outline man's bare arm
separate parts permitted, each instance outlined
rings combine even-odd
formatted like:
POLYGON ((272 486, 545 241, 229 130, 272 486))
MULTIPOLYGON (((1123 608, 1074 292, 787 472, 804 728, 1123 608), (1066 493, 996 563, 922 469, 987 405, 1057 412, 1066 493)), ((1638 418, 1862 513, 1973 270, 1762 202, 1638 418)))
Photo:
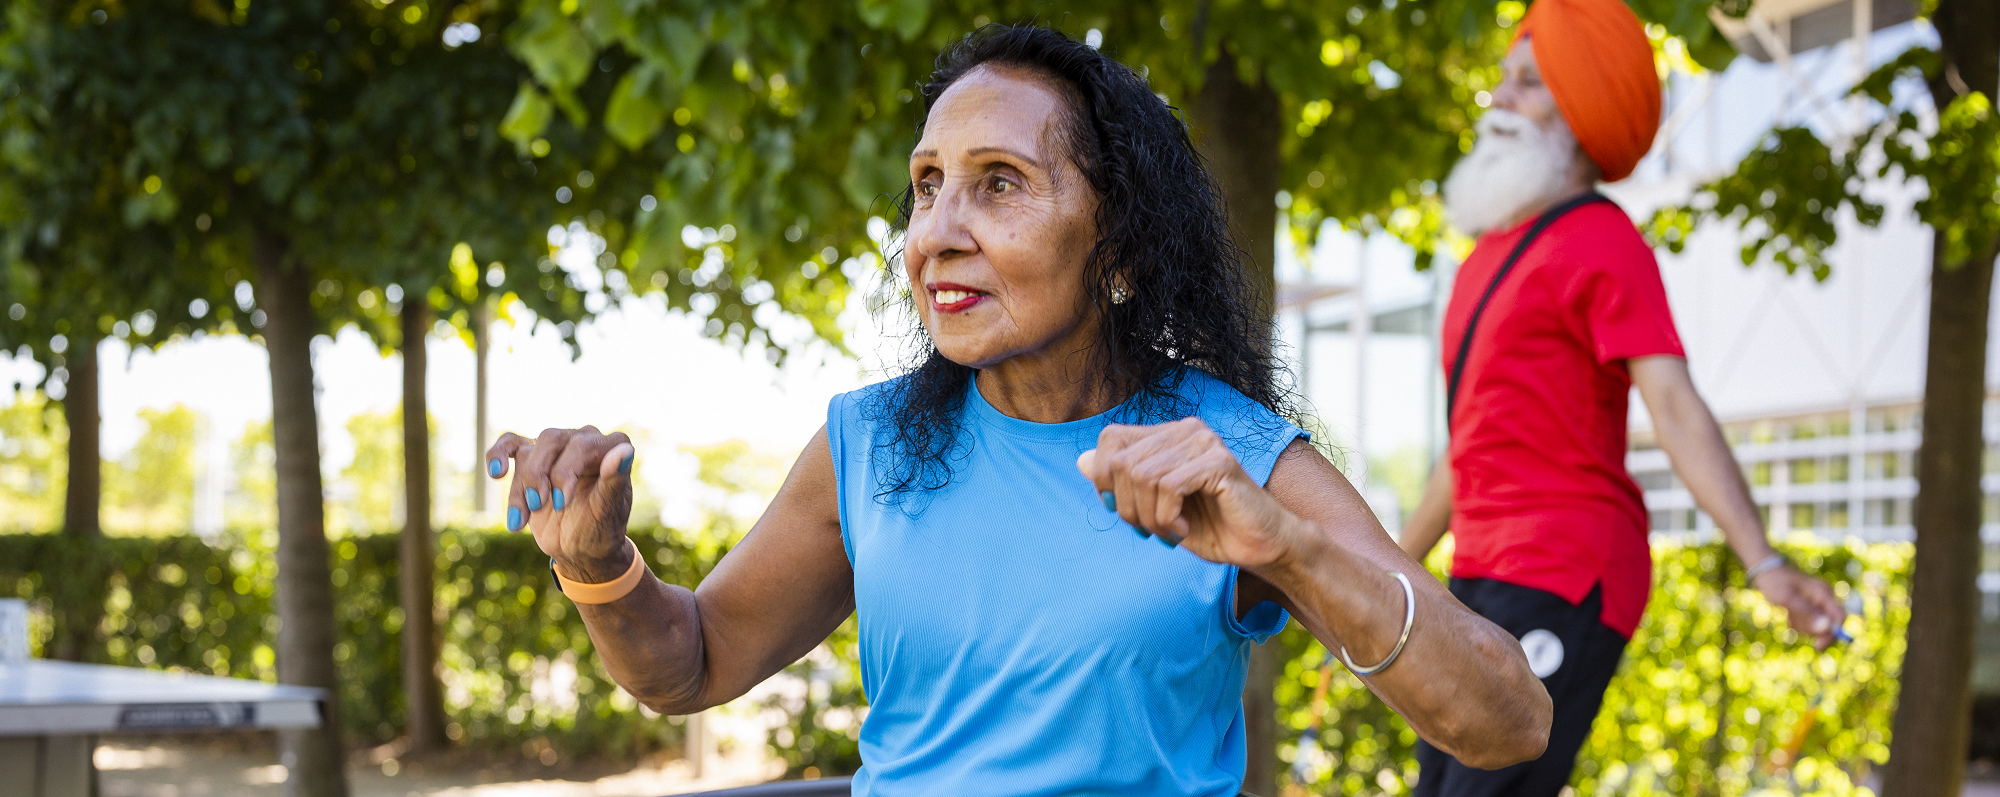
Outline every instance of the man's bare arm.
POLYGON ((1404 525, 1397 542, 1412 559, 1422 563, 1447 531, 1452 510, 1453 479, 1448 458, 1440 458, 1434 467, 1418 506, 1404 525))
MULTIPOLYGON (((1713 519, 1734 552, 1746 566, 1755 565, 1775 553, 1742 472, 1712 414, 1692 384, 1685 359, 1666 355, 1628 359, 1628 370, 1651 415, 1660 447, 1666 452, 1674 468, 1696 502, 1713 519)), ((1845 611, 1826 584, 1787 565, 1761 574, 1754 585, 1772 602, 1786 608, 1792 625, 1823 648, 1832 641, 1832 631, 1845 619, 1845 611)))

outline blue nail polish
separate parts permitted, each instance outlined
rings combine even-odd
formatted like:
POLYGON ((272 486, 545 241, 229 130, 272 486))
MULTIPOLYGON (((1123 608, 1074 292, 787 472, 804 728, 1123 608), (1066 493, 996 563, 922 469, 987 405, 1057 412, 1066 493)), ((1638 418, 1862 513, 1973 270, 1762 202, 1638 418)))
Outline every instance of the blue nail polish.
POLYGON ((1832 634, 1835 641, 1841 643, 1853 643, 1853 638, 1844 628, 1836 627, 1832 634))
POLYGON ((507 516, 507 527, 509 531, 518 531, 521 527, 522 523, 521 510, 517 507, 509 506, 507 516))
POLYGON ((538 491, 532 487, 526 490, 525 498, 527 507, 530 511, 538 511, 541 509, 542 501, 538 491))
POLYGON ((552 491, 553 507, 556 511, 560 511, 564 509, 565 501, 563 491, 559 488, 554 488, 552 491))
POLYGON ((1178 544, 1176 541, 1171 541, 1166 535, 1157 535, 1153 538, 1168 549, 1176 548, 1178 544))
POLYGON ((1117 506, 1115 493, 1111 491, 1101 491, 1099 495, 1101 500, 1107 511, 1117 513, 1117 506))
POLYGON ((633 454, 627 454, 621 461, 618 468, 619 474, 629 474, 632 466, 634 457, 633 454))
POLYGON ((504 472, 504 465, 500 459, 489 459, 489 473, 491 477, 496 479, 501 477, 504 472))

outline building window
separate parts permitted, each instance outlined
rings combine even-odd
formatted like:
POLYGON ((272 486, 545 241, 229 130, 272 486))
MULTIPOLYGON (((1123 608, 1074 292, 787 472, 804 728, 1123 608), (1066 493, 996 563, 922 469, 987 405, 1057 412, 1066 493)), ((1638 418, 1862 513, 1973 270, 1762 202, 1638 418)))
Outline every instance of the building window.
POLYGON ((1752 486, 1768 486, 1772 484, 1772 462, 1753 462, 1748 469, 1748 480, 1752 486))
POLYGON ((1808 530, 1820 528, 1819 505, 1813 504, 1794 504, 1789 507, 1790 523, 1790 528, 1796 530, 1808 530))
POLYGON ((1868 410, 1868 433, 1891 433, 1918 429, 1921 419, 1915 407, 1897 407, 1895 408, 1880 408, 1868 410))
POLYGON ((1850 458, 1845 456, 1838 456, 1827 459, 1824 463, 1825 481, 1835 483, 1844 483, 1849 481, 1850 458))
POLYGON ((1867 453, 1864 464, 1864 477, 1870 481, 1880 481, 1897 479, 1909 475, 1904 452, 1890 451, 1867 453))
POLYGON ((1808 459, 1793 459, 1788 462, 1789 475, 1788 482, 1792 484, 1814 484, 1822 481, 1819 466, 1819 460, 1806 458, 1808 459))
POLYGON ((2000 496, 1988 494, 1983 497, 1982 522, 1987 524, 2000 523, 2000 496))
POLYGON ((1848 503, 1844 501, 1836 501, 1827 505, 1824 527, 1834 529, 1844 529, 1849 528, 1848 503))
POLYGON ((1870 499, 1864 503, 1864 524, 1873 527, 1891 527, 1910 524, 1908 501, 1901 499, 1870 499))
POLYGON ((1649 512, 1649 524, 1652 531, 1661 532, 1674 531, 1674 512, 1663 510, 1649 512))

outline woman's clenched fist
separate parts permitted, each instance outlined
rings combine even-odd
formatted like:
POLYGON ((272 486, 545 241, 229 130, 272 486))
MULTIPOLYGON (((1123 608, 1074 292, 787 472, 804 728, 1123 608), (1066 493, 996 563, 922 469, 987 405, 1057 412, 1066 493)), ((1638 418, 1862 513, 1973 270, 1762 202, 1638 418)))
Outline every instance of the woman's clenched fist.
POLYGON ((1137 530, 1214 562, 1259 568, 1287 554, 1299 521, 1248 475, 1220 437, 1198 417, 1156 425, 1108 425, 1099 436, 1098 447, 1080 455, 1078 469, 1094 483, 1106 505, 1137 530))
POLYGON ((622 431, 605 435, 593 426, 576 429, 548 429, 532 440, 505 432, 487 452, 487 470, 491 479, 505 478, 512 461, 514 476, 508 492, 506 524, 510 531, 530 528, 540 548, 553 558, 562 576, 578 582, 596 583, 614 580, 630 566, 630 549, 625 539, 632 501, 630 475, 635 449, 622 431))

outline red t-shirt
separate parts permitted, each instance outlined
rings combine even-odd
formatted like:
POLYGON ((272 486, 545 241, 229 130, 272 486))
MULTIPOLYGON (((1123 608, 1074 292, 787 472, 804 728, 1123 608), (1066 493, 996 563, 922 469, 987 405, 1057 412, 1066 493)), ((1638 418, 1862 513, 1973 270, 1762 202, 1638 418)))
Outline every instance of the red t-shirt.
MULTIPOLYGON (((1452 572, 1459 578, 1488 578, 1554 593, 1577 605, 1601 582, 1604 623, 1629 638, 1636 630, 1650 591, 1651 565, 1643 494, 1624 468, 1630 379, 1625 360, 1650 355, 1684 356, 1654 256, 1623 211, 1607 201, 1576 208, 1543 231, 1493 293, 1474 336, 1457 394, 1448 455, 1454 479, 1452 572)), ((1481 236, 1457 276, 1441 333, 1447 379, 1471 314, 1495 273, 1532 224, 1528 222, 1481 236)))

